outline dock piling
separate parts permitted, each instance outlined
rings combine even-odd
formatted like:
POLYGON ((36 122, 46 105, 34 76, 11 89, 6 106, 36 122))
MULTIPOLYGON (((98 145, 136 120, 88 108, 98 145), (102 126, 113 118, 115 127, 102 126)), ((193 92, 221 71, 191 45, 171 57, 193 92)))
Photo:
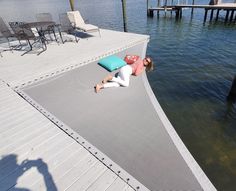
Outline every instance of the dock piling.
POLYGON ((231 13, 230 18, 230 22, 234 21, 233 20, 234 12, 236 10, 232 10, 231 13))
POLYGON ((220 9, 217 9, 217 13, 216 16, 215 21, 218 21, 219 13, 220 9))
POLYGON ((229 14, 229 10, 226 10, 225 22, 224 20, 225 24, 228 20, 229 14))
POLYGON ((214 12, 214 9, 211 9, 210 21, 212 21, 214 12))
POLYGON ((205 9, 204 22, 205 23, 207 18, 208 10, 209 9, 205 9))
MULTIPOLYGON (((157 7, 160 7, 160 0, 158 0, 157 7)), ((157 12, 157 16, 159 17, 159 9, 157 12)))
POLYGON ((120 0, 122 1, 122 5, 123 19, 124 32, 127 32, 127 20, 126 7, 126 0, 120 0))
POLYGON ((236 76, 235 74, 234 78, 230 91, 227 97, 227 101, 230 101, 235 102, 236 100, 236 76))
MULTIPOLYGON (((194 9, 194 8, 192 6, 191 15, 192 17, 194 9)), ((196 4, 195 3, 195 0, 192 0, 192 5, 196 4)))

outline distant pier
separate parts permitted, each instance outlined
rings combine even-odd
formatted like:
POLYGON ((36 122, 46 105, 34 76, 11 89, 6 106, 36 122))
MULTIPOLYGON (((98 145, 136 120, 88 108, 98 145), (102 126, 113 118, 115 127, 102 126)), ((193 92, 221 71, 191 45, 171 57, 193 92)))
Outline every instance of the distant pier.
POLYGON ((172 5, 167 5, 155 7, 147 8, 147 12, 148 16, 152 17, 154 16, 154 12, 157 11, 158 16, 159 15, 159 11, 165 11, 163 12, 172 11, 170 12, 174 11, 176 15, 176 19, 181 19, 182 17, 182 9, 187 8, 192 8, 192 10, 197 8, 201 9, 205 9, 204 20, 205 23, 208 17, 208 12, 210 12, 209 22, 210 21, 212 21, 215 14, 215 21, 217 21, 219 16, 219 12, 221 11, 225 11, 225 17, 224 22, 227 23, 227 22, 231 23, 235 23, 236 21, 236 3, 220 3, 222 4, 210 5, 192 5, 188 4, 172 5))

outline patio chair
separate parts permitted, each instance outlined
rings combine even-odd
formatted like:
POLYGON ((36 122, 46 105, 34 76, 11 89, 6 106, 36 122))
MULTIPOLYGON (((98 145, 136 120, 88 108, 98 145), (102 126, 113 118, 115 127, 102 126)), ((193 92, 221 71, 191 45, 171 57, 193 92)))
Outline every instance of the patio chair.
POLYGON ((28 44, 30 48, 29 50, 22 54, 22 56, 27 53, 31 51, 32 51, 33 47, 34 44, 38 42, 42 45, 42 49, 44 50, 37 54, 39 55, 40 54, 47 49, 46 43, 45 42, 42 38, 38 33, 38 31, 34 31, 34 33, 31 28, 28 28, 24 27, 24 24, 26 23, 20 22, 9 22, 9 24, 13 31, 16 37, 19 41, 23 40, 27 41, 28 44), (30 40, 31 40, 35 41, 31 44, 30 40))
POLYGON ((97 26, 90 24, 86 24, 79 11, 71 11, 67 12, 68 17, 72 25, 75 29, 82 30, 82 31, 87 33, 94 32, 98 31, 99 32, 99 36, 101 37, 100 30, 97 26))
POLYGON ((61 32, 63 32, 74 35, 76 43, 77 42, 78 42, 77 36, 76 34, 76 30, 72 26, 68 17, 67 13, 63 13, 59 14, 60 25, 61 29, 60 28, 61 32))
MULTIPOLYGON (((12 51, 13 50, 13 46, 11 46, 10 42, 10 38, 16 38, 16 35, 11 32, 6 24, 2 18, 0 16, 0 32, 3 38, 4 36, 5 40, 6 38, 8 43, 9 49, 10 50, 12 51)), ((8 50, 6 49, 2 50, 4 51, 8 50)))
MULTIPOLYGON (((53 19, 52 15, 49 13, 38 13, 34 16, 36 16, 36 20, 39 22, 54 22, 53 19)), ((56 35, 55 32, 55 27, 57 27, 59 26, 56 26, 56 23, 55 25, 46 27, 42 27, 41 29, 44 34, 46 34, 47 33, 52 41, 51 34, 53 34, 56 41, 57 41, 56 35)))

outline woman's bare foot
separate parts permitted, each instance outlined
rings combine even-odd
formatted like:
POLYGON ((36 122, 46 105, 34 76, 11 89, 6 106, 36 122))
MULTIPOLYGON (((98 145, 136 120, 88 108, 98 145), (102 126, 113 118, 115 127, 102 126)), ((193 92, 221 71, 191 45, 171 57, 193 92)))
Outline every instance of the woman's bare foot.
POLYGON ((108 81, 112 80, 113 76, 109 74, 106 78, 104 78, 102 82, 103 84, 108 82, 108 81))
POLYGON ((95 88, 95 92, 98 93, 103 87, 103 85, 98 84, 93 88, 95 88))

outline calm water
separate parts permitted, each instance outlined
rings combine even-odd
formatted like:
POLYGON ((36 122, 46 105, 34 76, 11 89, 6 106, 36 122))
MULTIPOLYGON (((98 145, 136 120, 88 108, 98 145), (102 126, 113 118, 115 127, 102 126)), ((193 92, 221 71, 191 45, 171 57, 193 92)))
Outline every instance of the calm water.
MULTIPOLYGON (((233 78, 236 73, 236 25, 224 25, 223 20, 224 13, 220 13, 221 22, 214 24, 207 23, 203 25, 203 10, 195 10, 194 16, 190 18, 190 10, 184 10, 182 21, 177 21, 168 13, 165 19, 162 13, 159 19, 155 16, 152 18, 146 18, 146 1, 142 0, 127 0, 128 20, 128 31, 138 33, 149 34, 151 38, 147 52, 154 60, 156 65, 154 72, 148 74, 149 81, 157 98, 171 122, 182 139, 195 158, 217 189, 222 190, 235 190, 236 184, 236 105, 230 105, 225 101, 233 78)), ((57 21, 58 14, 66 11, 70 8, 67 0, 19 0, 0 0, 0 13, 7 21, 20 20, 29 21, 33 19, 35 12, 51 12, 57 21)), ((103 28, 119 30, 122 31, 122 23, 121 0, 80 0, 76 2, 76 6, 81 12, 84 18, 89 19, 89 23, 97 25, 103 28)), ((209 1, 199 0, 195 2, 207 4, 209 1)), ((155 0, 150 3, 155 6, 155 0)))

